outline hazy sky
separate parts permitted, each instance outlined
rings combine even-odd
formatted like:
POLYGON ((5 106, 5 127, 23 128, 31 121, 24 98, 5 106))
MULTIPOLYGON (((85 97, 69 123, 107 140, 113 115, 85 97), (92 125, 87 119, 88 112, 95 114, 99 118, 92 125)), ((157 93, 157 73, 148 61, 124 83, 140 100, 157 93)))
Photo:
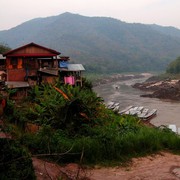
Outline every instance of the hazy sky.
POLYGON ((78 14, 86 16, 99 16, 112 17, 123 21, 132 23, 133 22, 148 24, 156 24, 166 26, 172 26, 176 27, 180 29, 180 0, 0 0, 0 8, 1 6, 0 15, 0 30, 9 29, 34 18, 52 16, 61 14, 65 12, 69 12, 78 14))

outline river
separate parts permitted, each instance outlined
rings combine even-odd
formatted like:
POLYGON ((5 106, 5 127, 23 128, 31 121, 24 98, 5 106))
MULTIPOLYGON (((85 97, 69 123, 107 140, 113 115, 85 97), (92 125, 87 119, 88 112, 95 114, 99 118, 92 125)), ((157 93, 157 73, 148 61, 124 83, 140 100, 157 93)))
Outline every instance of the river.
POLYGON ((137 106, 143 106, 151 110, 152 109, 157 109, 157 116, 154 117, 150 122, 156 126, 174 124, 179 128, 180 128, 180 102, 176 102, 168 100, 161 100, 154 98, 140 97, 140 95, 145 94, 145 92, 131 87, 131 85, 136 83, 145 81, 148 78, 141 78, 139 79, 134 79, 123 81, 114 82, 94 87, 94 91, 101 97, 104 99, 105 103, 107 103, 111 101, 118 102, 120 103, 120 110, 122 110, 126 107, 130 105, 137 106))

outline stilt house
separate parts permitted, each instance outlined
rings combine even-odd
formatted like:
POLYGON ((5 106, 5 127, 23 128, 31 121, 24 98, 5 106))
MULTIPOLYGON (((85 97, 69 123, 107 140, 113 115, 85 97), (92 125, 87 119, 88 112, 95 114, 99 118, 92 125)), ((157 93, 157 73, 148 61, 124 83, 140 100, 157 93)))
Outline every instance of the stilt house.
POLYGON ((8 88, 16 88, 21 89, 21 93, 16 96, 22 96, 26 95, 28 87, 36 85, 40 85, 42 83, 51 83, 55 82, 55 79, 60 78, 62 83, 67 83, 73 85, 78 85, 82 86, 82 82, 81 71, 85 70, 83 66, 79 64, 68 64, 69 57, 58 57, 61 53, 52 49, 33 43, 29 43, 16 49, 14 49, 2 55, 6 58, 5 62, 6 80, 6 84, 8 88))

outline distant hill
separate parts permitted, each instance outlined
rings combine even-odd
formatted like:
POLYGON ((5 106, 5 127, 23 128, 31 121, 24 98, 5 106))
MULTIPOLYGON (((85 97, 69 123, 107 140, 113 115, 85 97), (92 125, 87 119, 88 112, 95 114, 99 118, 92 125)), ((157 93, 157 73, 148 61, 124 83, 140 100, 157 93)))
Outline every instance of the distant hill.
POLYGON ((164 27, 156 25, 147 25, 135 23, 126 23, 116 19, 104 17, 87 17, 75 14, 65 13, 60 15, 44 18, 39 18, 28 21, 9 30, 0 31, 0 43, 7 43, 12 49, 23 45, 27 43, 34 42, 54 49, 61 52, 63 55, 67 55, 71 57, 71 61, 78 63, 82 63, 88 71, 99 72, 103 73, 139 71, 154 71, 166 69, 168 63, 180 56, 180 30, 172 27, 164 27))
POLYGON ((157 31, 166 35, 169 35, 173 37, 177 37, 180 38, 180 30, 176 28, 172 27, 168 26, 170 27, 164 27, 154 24, 152 25, 150 25, 152 29, 156 30, 157 31))

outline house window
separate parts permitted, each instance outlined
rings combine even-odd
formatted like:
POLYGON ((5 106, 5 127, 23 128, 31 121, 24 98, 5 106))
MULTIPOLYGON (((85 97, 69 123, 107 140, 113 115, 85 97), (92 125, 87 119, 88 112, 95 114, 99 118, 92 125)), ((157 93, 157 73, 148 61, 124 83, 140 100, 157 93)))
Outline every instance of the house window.
POLYGON ((18 62, 18 58, 14 57, 12 59, 11 57, 10 64, 11 64, 13 68, 17 68, 18 62))
POLYGON ((23 67, 26 69, 30 69, 28 70, 32 69, 35 69, 36 67, 36 59, 34 58, 24 58, 23 61, 23 67))

